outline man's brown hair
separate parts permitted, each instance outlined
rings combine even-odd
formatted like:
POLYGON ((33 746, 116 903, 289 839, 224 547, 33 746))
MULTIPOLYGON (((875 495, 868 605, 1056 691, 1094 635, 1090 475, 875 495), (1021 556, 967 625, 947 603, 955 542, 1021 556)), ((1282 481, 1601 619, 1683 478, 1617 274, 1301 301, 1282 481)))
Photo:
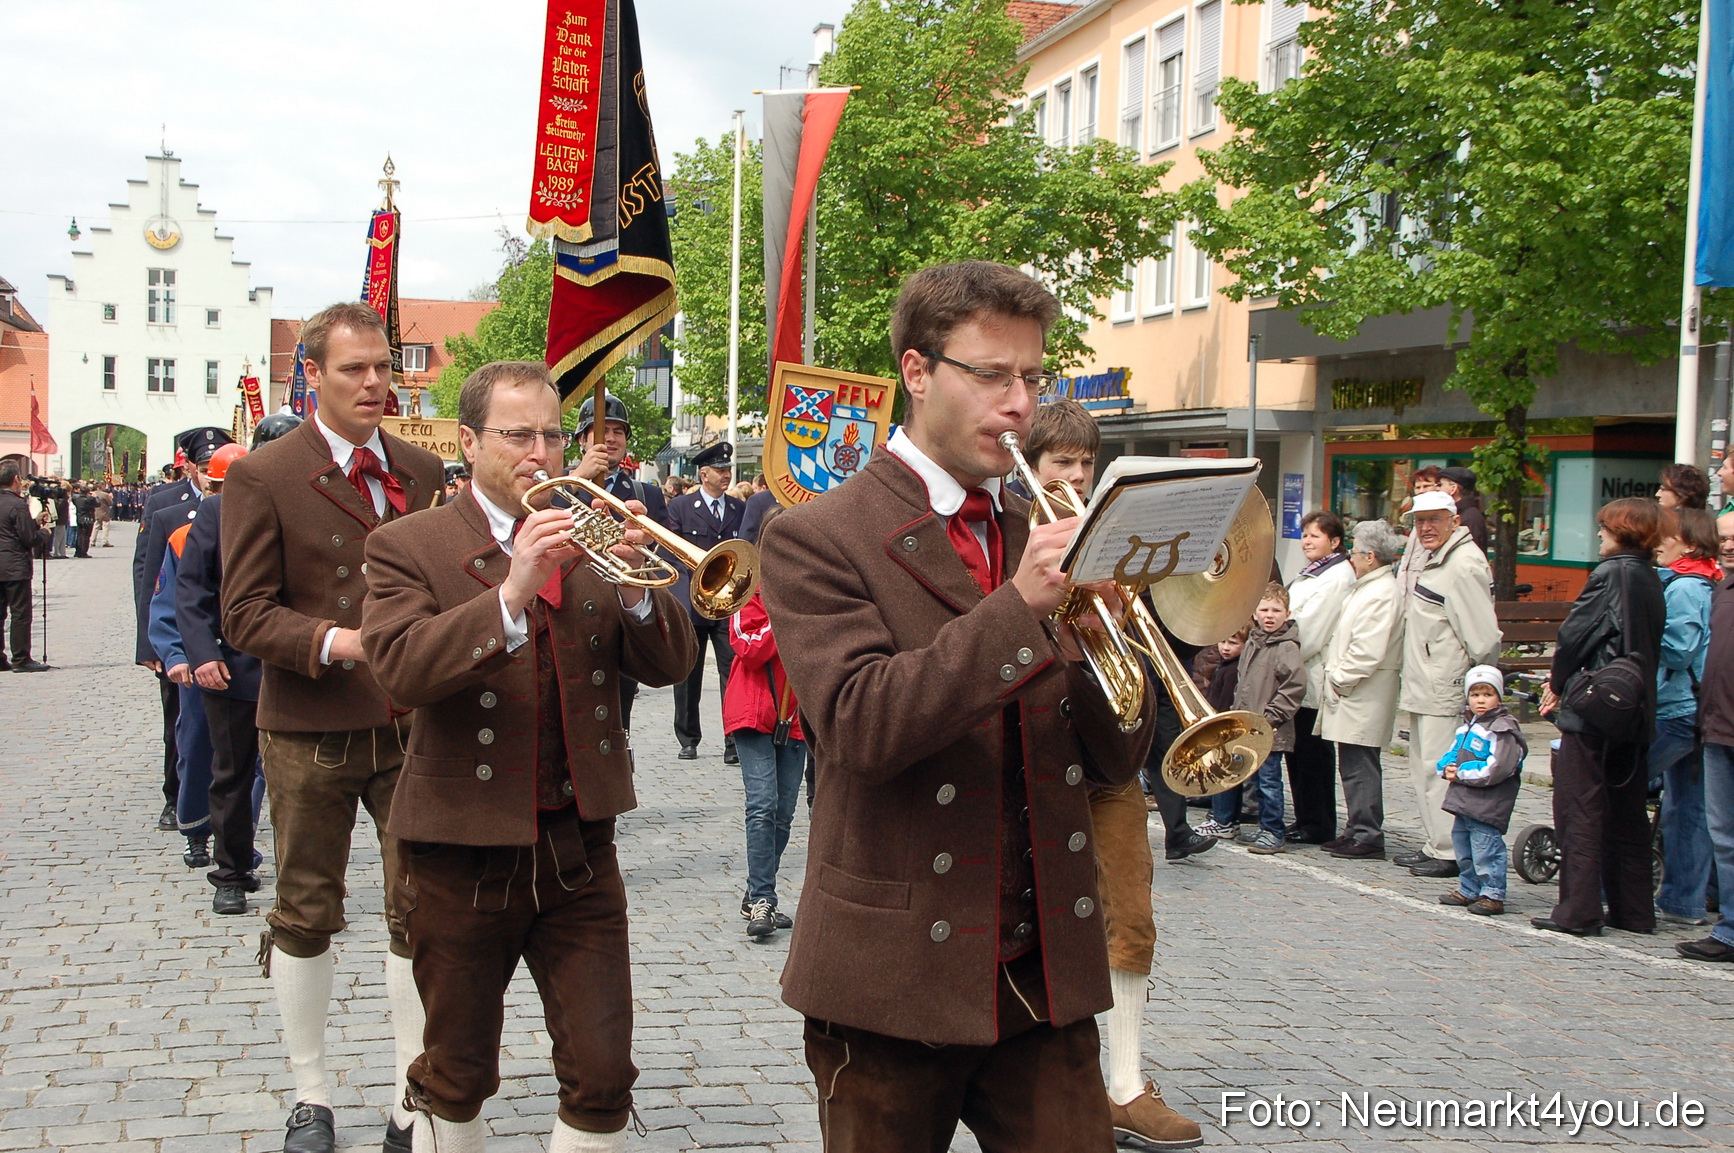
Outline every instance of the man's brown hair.
POLYGON ((385 323, 380 314, 365 302, 339 302, 322 310, 303 325, 300 335, 306 358, 323 369, 332 332, 340 328, 360 333, 370 330, 385 334, 385 323))
POLYGON ((1279 601, 1286 609, 1290 604, 1289 592, 1286 587, 1280 582, 1272 580, 1268 582, 1260 599, 1279 601))
POLYGON ((1038 466, 1044 453, 1072 450, 1093 455, 1099 452, 1101 441, 1100 431, 1093 416, 1077 401, 1063 396, 1041 404, 1032 418, 1030 432, 1023 448, 1032 466, 1038 466))
POLYGON ((1060 305, 1052 293, 1028 275, 1011 266, 985 261, 967 261, 924 268, 905 280, 894 305, 891 323, 891 352, 898 363, 907 349, 941 352, 954 329, 980 315, 1037 320, 1045 336, 1058 314, 1060 305))
POLYGON ((458 417, 460 424, 478 431, 487 423, 492 399, 496 386, 502 383, 540 383, 558 396, 550 372, 545 364, 539 361, 498 361, 488 363, 473 371, 461 386, 458 405, 458 417))

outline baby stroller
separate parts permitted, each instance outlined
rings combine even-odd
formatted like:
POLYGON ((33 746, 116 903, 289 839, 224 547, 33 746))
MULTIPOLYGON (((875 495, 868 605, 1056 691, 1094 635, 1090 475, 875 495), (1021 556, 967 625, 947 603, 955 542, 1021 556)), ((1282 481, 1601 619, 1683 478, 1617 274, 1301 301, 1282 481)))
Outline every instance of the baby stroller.
MULTIPOLYGON (((1512 857, 1516 870, 1527 883, 1540 884, 1553 880, 1558 874, 1562 856, 1554 828, 1545 824, 1532 824, 1520 830, 1512 845, 1512 857)), ((1646 802, 1651 831, 1652 891, 1659 892, 1663 879, 1664 862, 1659 781, 1653 781, 1646 802)), ((1550 743, 1550 755, 1558 750, 1560 742, 1556 739, 1550 743)))

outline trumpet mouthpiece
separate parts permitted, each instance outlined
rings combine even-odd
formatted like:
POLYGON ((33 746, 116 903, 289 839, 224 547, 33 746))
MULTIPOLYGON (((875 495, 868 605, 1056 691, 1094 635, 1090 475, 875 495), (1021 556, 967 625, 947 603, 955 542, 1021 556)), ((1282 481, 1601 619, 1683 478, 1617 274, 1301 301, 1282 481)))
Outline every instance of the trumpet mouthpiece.
POLYGON ((533 475, 534 480, 539 483, 544 482, 550 479, 549 474, 544 470, 537 470, 533 475))
POLYGON ((1020 443, 1020 439, 1018 435, 1015 431, 1008 430, 999 435, 997 439, 999 444, 1003 447, 1009 449, 1015 449, 1019 447, 1020 443))

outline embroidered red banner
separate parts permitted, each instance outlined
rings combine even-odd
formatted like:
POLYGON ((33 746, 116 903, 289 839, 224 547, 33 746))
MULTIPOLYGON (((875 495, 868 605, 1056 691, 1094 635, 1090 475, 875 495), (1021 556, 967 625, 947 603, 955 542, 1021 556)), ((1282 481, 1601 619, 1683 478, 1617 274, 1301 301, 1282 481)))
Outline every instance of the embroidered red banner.
POLYGON ((385 323, 392 364, 393 389, 388 392, 385 403, 385 415, 399 415, 396 387, 403 383, 403 359, 398 307, 397 261, 401 219, 396 210, 383 208, 373 211, 368 238, 368 258, 361 298, 380 314, 385 323))
POLYGON ((533 237, 579 242, 589 240, 594 232, 591 216, 600 114, 603 107, 603 77, 609 40, 607 20, 609 0, 552 0, 548 3, 528 230, 533 237))
POLYGON ((241 389, 245 397, 249 415, 251 422, 256 423, 264 418, 265 412, 259 377, 247 376, 241 379, 241 389))

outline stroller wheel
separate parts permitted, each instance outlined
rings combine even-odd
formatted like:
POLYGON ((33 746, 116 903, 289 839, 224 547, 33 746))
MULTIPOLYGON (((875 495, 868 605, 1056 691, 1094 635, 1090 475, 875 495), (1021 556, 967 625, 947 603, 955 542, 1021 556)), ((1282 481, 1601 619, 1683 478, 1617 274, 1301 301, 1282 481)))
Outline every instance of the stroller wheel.
POLYGON ((1538 884, 1550 881, 1558 874, 1561 857, 1558 843, 1553 827, 1544 825, 1530 825, 1521 831, 1514 842, 1512 855, 1518 872, 1529 883, 1538 884))

